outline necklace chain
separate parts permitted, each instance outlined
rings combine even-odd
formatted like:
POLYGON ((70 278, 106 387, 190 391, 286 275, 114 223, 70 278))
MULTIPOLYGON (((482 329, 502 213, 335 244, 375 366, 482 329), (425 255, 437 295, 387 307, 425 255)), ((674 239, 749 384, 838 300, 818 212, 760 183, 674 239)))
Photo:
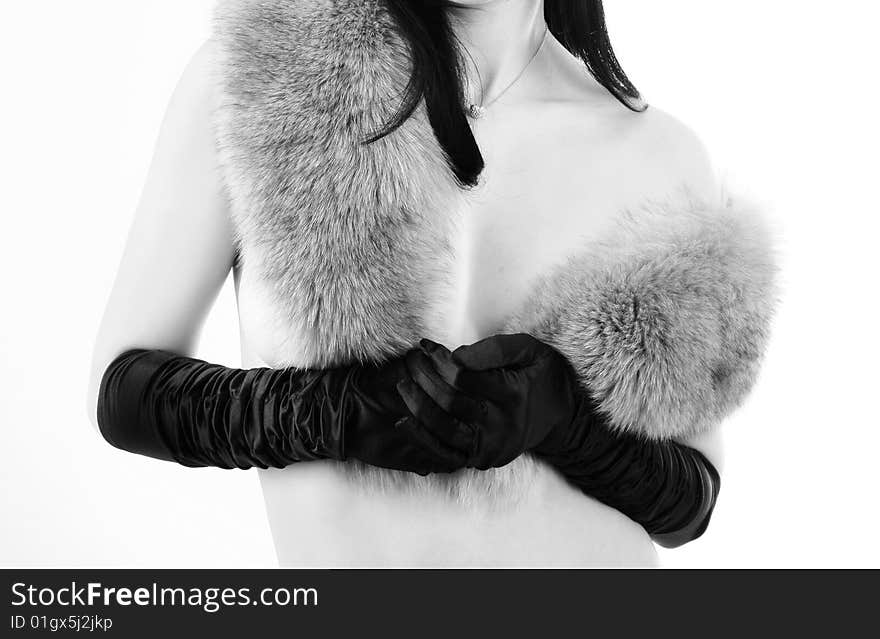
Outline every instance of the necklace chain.
POLYGON ((543 48, 548 38, 549 28, 545 28, 541 43, 529 60, 516 77, 499 93, 487 103, 483 102, 482 90, 480 103, 469 103, 467 111, 470 118, 477 119, 482 117, 487 109, 508 92, 522 77, 537 57, 543 48))

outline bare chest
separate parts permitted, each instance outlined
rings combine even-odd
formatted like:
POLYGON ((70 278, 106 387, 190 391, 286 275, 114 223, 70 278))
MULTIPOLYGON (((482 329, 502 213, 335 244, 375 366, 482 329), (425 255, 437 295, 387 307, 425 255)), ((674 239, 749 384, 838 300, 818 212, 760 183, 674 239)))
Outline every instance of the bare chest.
POLYGON ((526 301, 538 278, 573 255, 586 242, 600 235, 624 208, 639 200, 651 187, 649 175, 633 176, 634 167, 627 170, 626 148, 612 142, 607 131, 586 127, 563 110, 554 117, 528 123, 514 113, 496 119, 478 120, 474 128, 487 165, 479 185, 467 194, 466 205, 461 217, 457 271, 459 295, 457 342, 466 343, 497 332, 508 318, 526 301))

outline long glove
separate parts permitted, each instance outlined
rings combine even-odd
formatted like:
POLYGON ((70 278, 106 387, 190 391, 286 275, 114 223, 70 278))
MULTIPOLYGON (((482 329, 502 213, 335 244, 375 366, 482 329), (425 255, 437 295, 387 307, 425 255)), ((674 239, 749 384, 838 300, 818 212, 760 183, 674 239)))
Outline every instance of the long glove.
POLYGON ((612 430, 596 409, 587 392, 578 385, 574 371, 562 353, 526 334, 496 336, 451 352, 437 344, 423 339, 421 352, 412 350, 407 359, 412 379, 400 384, 401 395, 422 424, 439 436, 458 427, 472 428, 471 448, 461 449, 467 456, 467 465, 482 469, 503 466, 525 452, 531 452, 555 466, 567 480, 587 494, 616 509, 643 526, 658 544, 674 548, 699 537, 708 526, 721 483, 717 471, 700 451, 673 441, 649 441, 612 430))
MULTIPOLYGON (((102 435, 112 445, 123 450, 192 467, 247 468, 282 468, 298 462, 322 459, 342 460, 358 459, 371 465, 423 474, 454 471, 464 466, 464 455, 444 445, 417 424, 395 389, 408 375, 403 356, 381 364, 355 365, 325 370, 269 369, 237 370, 160 350, 132 349, 119 356, 106 369, 100 387, 97 418, 102 435)), ((446 431, 445 436, 461 443, 461 437, 446 431)))

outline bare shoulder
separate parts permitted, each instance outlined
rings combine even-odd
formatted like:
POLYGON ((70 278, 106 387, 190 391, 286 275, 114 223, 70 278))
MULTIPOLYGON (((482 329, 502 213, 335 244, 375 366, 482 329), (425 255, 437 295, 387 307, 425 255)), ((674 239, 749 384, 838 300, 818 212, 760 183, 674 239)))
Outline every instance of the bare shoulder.
POLYGON ((210 107, 215 103, 215 66, 217 58, 217 43, 212 39, 206 39, 191 57, 185 67, 175 90, 176 101, 182 106, 197 106, 210 107))
POLYGON ((577 147, 580 154, 590 157, 594 164, 600 155, 604 164, 626 179, 629 189, 641 184, 649 195, 658 195, 657 190, 674 190, 683 184, 696 195, 714 195, 717 191, 716 175, 706 147, 692 127, 653 104, 640 113, 623 105, 585 69, 582 62, 574 57, 557 42, 548 55, 544 96, 550 95, 549 103, 568 107, 555 107, 549 120, 555 122, 567 145, 577 147))
POLYGON ((616 130, 621 133, 617 141, 621 146, 621 150, 630 161, 633 171, 643 171, 648 181, 661 190, 678 191, 685 187, 692 195, 710 200, 716 196, 719 188, 717 176, 707 147, 695 131, 676 117, 657 107, 651 106, 641 113, 629 112, 618 115, 620 122, 616 130))

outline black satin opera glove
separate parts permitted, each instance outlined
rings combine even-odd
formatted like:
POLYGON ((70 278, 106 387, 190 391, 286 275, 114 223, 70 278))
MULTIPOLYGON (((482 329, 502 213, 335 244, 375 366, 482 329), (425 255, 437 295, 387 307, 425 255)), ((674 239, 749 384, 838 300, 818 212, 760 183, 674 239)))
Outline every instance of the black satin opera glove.
POLYGON ((423 425, 451 447, 462 445, 443 434, 471 428, 470 448, 459 448, 468 455, 467 465, 482 469, 503 466, 525 452, 531 452, 554 466, 573 486, 640 523, 659 545, 674 548, 699 537, 707 528, 720 488, 720 478, 714 466, 697 450, 677 442, 649 440, 613 430, 578 381, 569 361, 558 351, 527 334, 495 336, 452 352, 429 340, 423 340, 421 352, 412 351, 406 360, 413 380, 400 385, 402 397, 423 425))
POLYGON ((246 370, 230 368, 160 350, 132 349, 119 356, 106 368, 100 387, 97 418, 102 435, 111 445, 126 451, 191 467, 247 468, 283 468, 298 462, 325 459, 340 460, 357 459, 375 466, 418 473, 452 472, 465 466, 465 455, 441 443, 413 419, 396 388, 409 377, 403 356, 378 364, 355 365, 323 370, 277 369, 261 368, 246 370))

